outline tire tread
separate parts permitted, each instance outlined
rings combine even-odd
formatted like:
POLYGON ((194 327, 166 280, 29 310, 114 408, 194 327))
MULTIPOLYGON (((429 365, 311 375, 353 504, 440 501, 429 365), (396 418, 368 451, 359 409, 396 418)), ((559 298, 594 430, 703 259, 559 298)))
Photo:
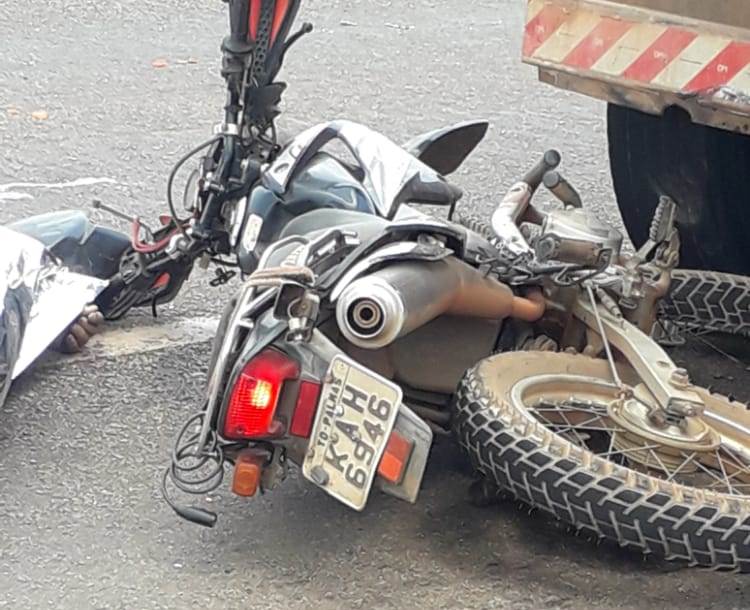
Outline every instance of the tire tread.
POLYGON ((591 453, 566 441, 543 427, 530 422, 512 406, 494 396, 483 383, 480 365, 469 371, 459 386, 455 403, 454 432, 476 470, 522 501, 600 539, 611 539, 622 546, 684 562, 691 565, 750 573, 750 507, 745 500, 734 501, 720 494, 698 492, 684 493, 689 488, 641 474, 595 456, 591 453))

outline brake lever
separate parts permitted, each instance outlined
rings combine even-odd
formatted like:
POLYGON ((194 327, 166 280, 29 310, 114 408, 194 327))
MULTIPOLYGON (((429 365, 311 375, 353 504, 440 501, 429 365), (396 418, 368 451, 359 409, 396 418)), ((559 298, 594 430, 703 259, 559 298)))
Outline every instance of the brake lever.
POLYGON ((281 56, 282 63, 286 54, 291 47, 299 40, 304 36, 310 33, 314 30, 313 24, 309 22, 304 22, 299 30, 290 36, 285 43, 281 56))

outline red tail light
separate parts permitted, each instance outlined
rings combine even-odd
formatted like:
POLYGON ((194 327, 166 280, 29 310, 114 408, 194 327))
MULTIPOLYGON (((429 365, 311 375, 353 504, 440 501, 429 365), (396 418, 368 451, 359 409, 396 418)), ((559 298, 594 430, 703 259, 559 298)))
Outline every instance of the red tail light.
POLYGON ((232 390, 224 424, 224 436, 229 439, 238 440, 267 436, 273 433, 273 419, 284 382, 299 377, 299 365, 278 350, 266 349, 246 364, 232 390))

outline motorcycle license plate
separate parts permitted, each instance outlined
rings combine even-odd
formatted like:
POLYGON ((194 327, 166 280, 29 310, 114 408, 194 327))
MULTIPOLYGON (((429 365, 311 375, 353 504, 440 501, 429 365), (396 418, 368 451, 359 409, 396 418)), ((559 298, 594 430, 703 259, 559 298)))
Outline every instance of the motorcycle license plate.
POLYGON ((309 450, 303 463, 303 475, 345 504, 356 510, 361 510, 365 507, 379 463, 385 449, 397 416, 402 397, 402 391, 397 385, 368 370, 349 358, 336 355, 331 364, 321 394, 309 450))

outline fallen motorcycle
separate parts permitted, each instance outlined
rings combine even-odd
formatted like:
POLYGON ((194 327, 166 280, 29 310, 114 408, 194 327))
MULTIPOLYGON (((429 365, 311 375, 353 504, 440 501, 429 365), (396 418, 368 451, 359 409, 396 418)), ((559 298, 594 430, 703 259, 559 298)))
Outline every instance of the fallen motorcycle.
MULTIPOLYGON (((621 235, 583 213, 576 193, 554 169, 560 159, 552 153, 507 195, 489 223, 469 218, 454 223, 427 218, 409 206, 420 202, 447 206, 451 219, 461 192, 443 178, 469 154, 488 126, 480 122, 426 136, 404 148, 361 126, 341 120, 310 129, 284 147, 278 143, 274 124, 284 85, 274 81, 287 50, 309 26, 290 36, 299 1, 230 1, 230 34, 223 46, 227 100, 225 119, 217 134, 179 161, 168 182, 170 213, 160 229, 150 230, 135 218, 130 236, 110 234, 79 216, 31 223, 27 230, 84 267, 91 252, 103 255, 96 274, 111 281, 98 302, 111 320, 135 306, 156 305, 173 298, 197 261, 217 264, 216 285, 227 283, 236 266, 248 277, 227 312, 213 353, 206 404, 185 423, 164 478, 166 496, 180 515, 207 526, 215 522, 213 513, 172 501, 167 484, 198 495, 216 488, 231 465, 233 491, 245 496, 273 488, 296 463, 307 479, 354 509, 364 509, 373 486, 412 502, 417 498, 433 434, 452 429, 482 475, 496 485, 578 527, 640 549, 717 568, 748 569, 748 429, 746 408, 696 387, 649 336, 674 271, 678 242, 672 201, 662 201, 648 246, 632 257, 621 253, 621 235), (177 171, 198 153, 203 155, 184 195, 185 218, 179 218, 171 195, 177 171), (562 201, 564 209, 543 212, 529 203, 541 181, 562 201), (355 161, 346 161, 324 149, 329 142, 343 143, 355 161)), ((710 292, 686 298, 716 316, 710 292)), ((747 323, 729 305, 725 310, 727 326, 747 323)))
POLYGON ((205 404, 182 428, 163 480, 165 497, 180 516, 203 525, 214 525, 217 515, 197 506, 185 506, 172 499, 170 486, 199 496, 218 488, 230 467, 232 491, 243 497, 275 488, 295 463, 306 479, 353 509, 365 509, 372 486, 413 503, 417 497, 434 433, 452 431, 485 480, 581 529, 643 551, 714 568, 750 570, 750 418, 744 406, 695 386, 651 337, 660 301, 667 295, 680 248, 673 201, 661 200, 647 244, 634 255, 623 254, 621 234, 584 211, 575 190, 556 171, 560 156, 551 150, 524 179, 513 186, 487 223, 472 217, 453 222, 429 218, 408 204, 425 200, 427 193, 456 193, 442 177, 427 179, 417 160, 382 136, 356 124, 341 121, 315 127, 296 139, 263 174, 265 186, 282 194, 322 143, 336 138, 354 154, 369 195, 384 212, 380 218, 360 211, 314 210, 292 219, 266 251, 225 314, 212 358, 205 404), (541 210, 530 202, 542 182, 562 202, 560 209, 541 210), (404 180, 403 167, 420 169, 404 180))
MULTIPOLYGON (((149 227, 141 220, 96 201, 93 207, 131 223, 128 235, 93 223, 80 211, 66 211, 32 217, 9 226, 42 242, 53 256, 75 271, 108 281, 108 287, 97 297, 96 304, 108 320, 118 320, 134 307, 156 307, 174 299, 197 263, 215 268, 212 286, 222 286, 238 274, 245 276, 253 272, 264 252, 291 220, 311 210, 325 208, 360 211, 383 217, 387 212, 370 191, 358 166, 319 146, 309 147, 308 154, 284 191, 265 183, 263 167, 275 162, 283 152, 294 158, 295 150, 278 142, 276 125, 285 84, 276 80, 287 52, 298 39, 313 28, 308 24, 291 34, 301 0, 230 0, 229 4, 229 34, 222 43, 222 71, 228 95, 223 119, 214 136, 180 159, 169 176, 167 194, 169 213, 160 217, 158 227, 149 227), (183 193, 181 218, 173 195, 179 172, 197 156, 197 168, 190 173, 183 193)), ((680 270, 675 272, 675 290, 664 304, 661 317, 689 328, 711 329, 750 335, 750 316, 745 301, 750 291, 750 278, 680 270)), ((489 125, 481 120, 425 133, 403 147, 439 175, 447 176, 456 170, 483 138, 489 125)), ((461 193, 431 192, 420 186, 423 202, 448 203, 452 210, 461 193)), ((429 172, 425 174, 437 190, 447 188, 429 172)), ((413 166, 399 169, 405 176, 414 174, 413 166)), ((323 143, 327 134, 317 134, 323 143)))
MULTIPOLYGON (((160 216, 158 229, 150 227, 140 220, 96 200, 93 207, 132 224, 129 235, 92 223, 82 211, 65 211, 31 217, 8 226, 36 239, 69 268, 110 282, 95 302, 108 320, 118 320, 134 307, 156 307, 175 298, 197 262, 206 267, 214 265, 216 273, 211 286, 221 286, 237 275, 253 272, 266 245, 273 242, 289 220, 311 210, 321 208, 357 210, 380 216, 383 212, 368 195, 355 168, 325 151, 317 150, 300 169, 283 193, 261 184, 262 167, 277 160, 282 150, 275 125, 285 84, 275 80, 292 45, 313 27, 307 23, 293 35, 291 29, 301 1, 232 0, 229 4, 230 33, 222 43, 222 73, 227 85, 227 100, 223 121, 213 137, 181 158, 169 176, 167 187, 169 214, 160 216), (183 217, 179 216, 173 194, 178 173, 196 156, 198 167, 190 173, 183 195, 183 217)), ((436 172, 447 175, 455 170, 486 134, 488 123, 478 120, 423 134, 405 146, 436 172)), ((445 193, 430 193, 428 199, 446 197, 445 193)), ((447 195, 457 200, 457 193, 447 195)))

